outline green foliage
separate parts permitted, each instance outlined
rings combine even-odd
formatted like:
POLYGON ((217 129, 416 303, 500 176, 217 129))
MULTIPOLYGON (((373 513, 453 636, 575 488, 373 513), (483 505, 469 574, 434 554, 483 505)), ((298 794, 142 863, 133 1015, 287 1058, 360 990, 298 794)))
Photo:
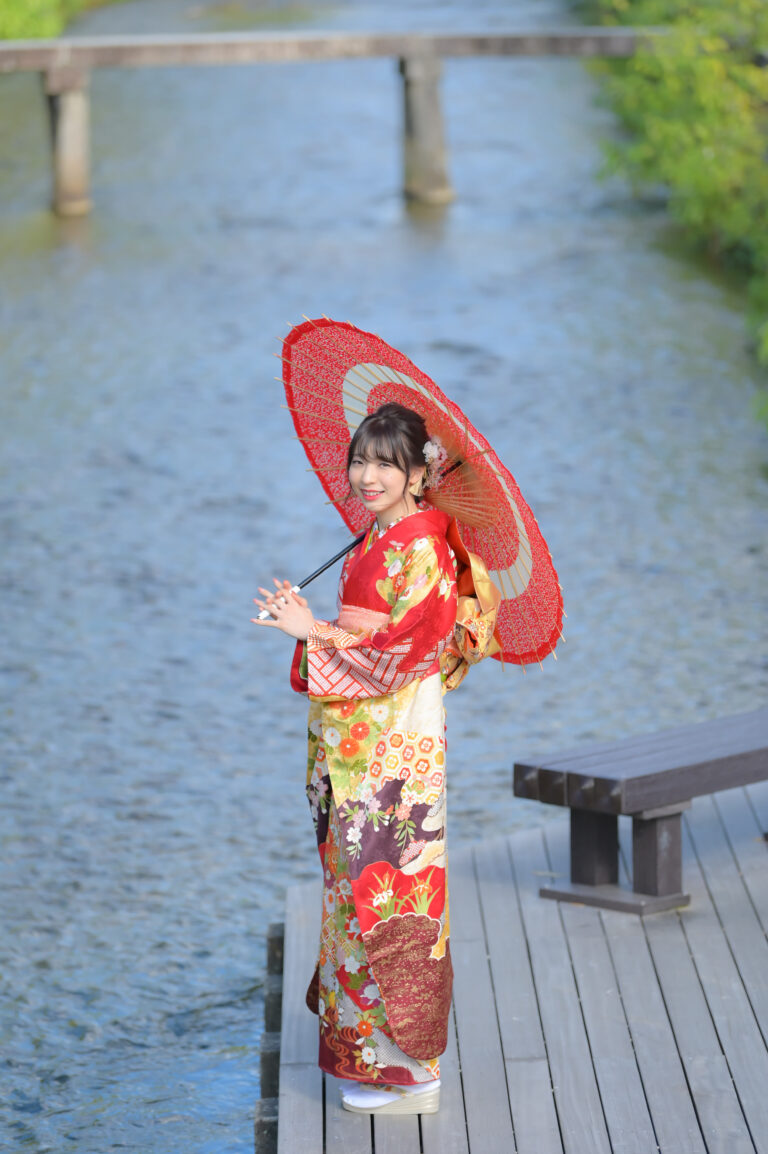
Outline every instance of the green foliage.
POLYGON ((51 38, 59 36, 63 30, 67 22, 85 9, 110 0, 0 0, 0 39, 18 39, 51 38))
POLYGON ((0 0, 0 39, 19 39, 56 37, 61 33, 64 23, 64 17, 62 0, 0 0))
POLYGON ((598 66, 609 99, 628 131, 624 142, 607 147, 608 169, 629 177, 636 189, 662 189, 672 213, 700 249, 743 271, 749 281, 756 354, 768 367, 768 66, 768 4, 763 0, 588 0, 586 15, 603 23, 665 27, 670 30, 627 61, 604 63, 598 66))

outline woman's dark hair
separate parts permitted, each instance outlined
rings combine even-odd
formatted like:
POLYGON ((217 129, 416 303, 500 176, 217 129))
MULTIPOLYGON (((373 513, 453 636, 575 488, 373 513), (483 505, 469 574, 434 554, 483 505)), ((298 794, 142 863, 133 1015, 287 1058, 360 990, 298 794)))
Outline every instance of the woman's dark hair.
POLYGON ((349 448, 347 462, 348 471, 354 457, 373 458, 392 463, 407 474, 414 468, 425 468, 424 447, 429 438, 424 420, 418 413, 398 403, 390 402, 383 405, 364 419, 353 435, 349 448))

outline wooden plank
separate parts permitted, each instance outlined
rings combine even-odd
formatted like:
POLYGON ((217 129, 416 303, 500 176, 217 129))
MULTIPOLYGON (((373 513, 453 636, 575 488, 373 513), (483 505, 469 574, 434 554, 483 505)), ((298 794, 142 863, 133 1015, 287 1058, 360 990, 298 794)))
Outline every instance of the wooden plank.
POLYGON ((471 34, 373 33, 251 33, 247 32, 99 37, 71 37, 55 40, 7 41, 0 44, 0 72, 21 71, 45 71, 51 68, 102 68, 237 64, 350 58, 423 56, 452 57, 481 56, 608 56, 624 57, 633 55, 639 42, 665 34, 663 29, 592 27, 577 27, 539 31, 471 34))
POLYGON ((279 1103, 277 1154, 296 1154, 297 1150, 304 1154, 323 1154, 322 1074, 316 1062, 302 1064, 296 1063, 281 1068, 279 1103))
POLYGON ((515 1137, 518 1154, 563 1154, 562 1145, 534 982, 530 967, 526 941, 506 839, 495 839, 476 846, 474 852, 477 879, 487 943, 515 1137))
POLYGON ((370 1116, 345 1111, 341 1106, 340 1095, 341 1080, 325 1073, 324 1080, 325 1150, 325 1154, 372 1154, 372 1132, 370 1116))
POLYGON ((764 931, 768 934, 768 878, 766 870, 768 863, 768 850, 762 828, 748 799, 746 790, 738 789, 720 793, 714 801, 724 827, 742 879, 764 931))
POLYGON ((721 760, 714 751, 698 760, 692 759, 675 774, 674 788, 670 788, 670 783, 667 772, 636 777, 625 784, 624 795, 625 812, 631 813, 678 801, 683 801, 735 785, 744 785, 761 780, 768 775, 768 754, 764 748, 724 753, 721 760))
POLYGON ((514 1150, 514 1138, 497 1017, 490 977, 486 943, 482 929, 479 898, 470 850, 464 849, 450 858, 451 912, 451 949, 454 972, 454 989, 457 1029, 469 1147, 473 1150, 499 1151, 514 1150))
POLYGON ((286 895, 286 909, 283 970, 283 988, 278 1127, 278 1154, 295 1154, 296 1149, 305 1154, 323 1154, 323 1133, 322 1074, 317 1064, 318 1040, 317 1018, 307 1009, 304 998, 318 948, 320 917, 320 887, 318 882, 289 888, 286 895))
POLYGON ((739 749, 746 740, 747 745, 765 744, 768 721, 768 709, 762 708, 742 713, 612 740, 579 744, 568 749, 518 763, 524 769, 560 769, 583 766, 589 763, 597 765, 648 756, 671 750, 683 750, 687 746, 705 754, 710 746, 734 745, 739 749))
POLYGON ((640 918, 606 911, 600 915, 610 952, 659 1149, 664 1154, 707 1154, 671 1025, 664 1003, 640 918))
MULTIPOLYGON (((705 798, 695 807, 687 824, 708 892, 726 936, 754 1015, 764 1040, 768 1040, 768 941, 740 872, 713 798, 705 798)), ((768 894, 768 856, 763 845, 762 890, 768 894)))
POLYGON ((454 1010, 452 1006, 448 1035, 448 1045, 440 1060, 441 1100, 440 1110, 436 1115, 424 1115, 421 1120, 423 1149, 424 1154, 469 1154, 469 1150, 461 1075, 460 1071, 454 1010))
MULTIPOLYGON (((754 1148, 726 1060, 722 1050, 682 926, 683 917, 687 922, 701 916, 698 905, 689 912, 664 912, 643 919, 642 924, 688 1083, 700 1126, 709 1154, 754 1154, 754 1148)), ((624 866, 631 858, 628 824, 620 823, 620 841, 622 845, 624 866)))
POLYGON ((286 895, 286 915, 284 953, 281 1051, 280 1058, 282 1083, 284 1066, 294 1063, 304 1064, 309 1060, 316 1061, 319 1047, 318 1020, 306 1007, 305 996, 318 952, 321 914, 321 892, 319 882, 289 888, 286 895))
POLYGON ((532 970, 537 992, 565 1154, 610 1154, 611 1149, 564 932, 557 903, 543 901, 538 897, 539 878, 549 870, 541 831, 525 831, 510 839, 509 844, 517 883, 521 912, 529 946, 532 970))
POLYGON ((547 1059, 523 1059, 505 1062, 515 1135, 517 1154, 564 1154, 547 1059))
POLYGON ((768 834, 768 782, 762 782, 750 786, 747 791, 748 796, 757 816, 758 822, 761 826, 765 834, 768 834))
POLYGON ((421 1147, 419 1125, 419 1118, 415 1114, 406 1116, 384 1116, 375 1118, 373 1127, 375 1148, 376 1154, 420 1154, 421 1147))
POLYGON ((645 920, 645 929, 667 1009, 673 1028, 704 1138, 710 1153, 715 1149, 742 1154, 753 1154, 754 1149, 727 1063, 723 1054, 680 923, 680 914, 663 912, 645 920))
MULTIPOLYGON (((576 981, 613 1154, 647 1154, 656 1147, 656 1140, 609 951, 599 913, 594 909, 566 904, 561 907, 561 915, 576 981)), ((569 857, 567 832, 562 823, 553 823, 544 829, 552 869, 557 872, 567 869, 569 857)))
POLYGON ((479 942, 485 944, 486 939, 480 898, 475 875, 472 846, 463 846, 460 850, 449 852, 448 863, 448 874, 450 909, 450 931, 451 951, 460 942, 479 942))
POLYGON ((505 1062, 547 1058, 535 987, 530 968, 524 929, 517 901, 514 879, 506 839, 496 839, 476 845, 474 853, 481 910, 485 927, 500 1035, 505 1062))
POLYGON ((541 800, 551 804, 574 805, 602 812, 634 813, 718 790, 725 785, 743 785, 768 777, 768 710, 762 709, 751 713, 627 740, 593 746, 566 754, 556 754, 537 764, 533 761, 515 764, 515 790, 517 795, 541 800))
POLYGON ((636 893, 620 885, 605 885, 595 886, 566 882, 541 887, 540 893, 541 897, 564 902, 569 902, 607 909, 643 915, 686 905, 689 901, 689 895, 682 893, 659 896, 636 893))
POLYGON ((768 754, 762 745, 752 749, 739 750, 723 747, 721 752, 711 749, 704 753, 685 746, 651 758, 643 754, 630 761, 617 758, 605 765, 588 764, 581 774, 572 769, 539 769, 539 799, 554 804, 587 806, 587 785, 589 793, 588 808, 606 812, 632 814, 680 802, 736 785, 746 785, 763 779, 768 772, 768 754))
POLYGON ((706 1138, 709 1154, 754 1154, 755 1148, 738 1104, 731 1075, 726 1058, 722 1055, 690 1055, 686 1062, 687 1074, 706 1138))
MULTIPOLYGON (((748 1123, 756 1150, 763 1154, 768 1154, 768 1052, 732 953, 732 943, 727 940, 705 885, 704 879, 694 856, 690 837, 684 839, 686 853, 685 864, 687 879, 696 913, 692 915, 681 914, 682 924, 716 1030, 737 1089, 743 1112, 748 1123)), ((708 798, 694 806, 693 813, 712 804, 708 798)), ((727 924, 734 925, 730 916, 727 924)))

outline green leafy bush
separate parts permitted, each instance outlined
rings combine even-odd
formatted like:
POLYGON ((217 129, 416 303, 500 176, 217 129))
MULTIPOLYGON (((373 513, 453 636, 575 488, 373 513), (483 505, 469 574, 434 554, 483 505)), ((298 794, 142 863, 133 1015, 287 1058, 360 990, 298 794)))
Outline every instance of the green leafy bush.
POLYGON ((85 9, 110 0, 0 0, 0 39, 15 39, 48 38, 59 36, 68 20, 85 9))
POLYGON ((629 178, 637 190, 662 188, 670 211, 696 245, 725 264, 742 270, 749 284, 756 354, 768 367, 768 62, 768 4, 763 0, 593 0, 580 6, 588 17, 603 22, 668 28, 668 33, 642 49, 631 60, 598 64, 609 100, 628 131, 624 142, 607 146, 608 168, 629 178))
POLYGON ((64 16, 62 0, 0 0, 0 39, 20 39, 58 36, 62 30, 64 22, 64 16))

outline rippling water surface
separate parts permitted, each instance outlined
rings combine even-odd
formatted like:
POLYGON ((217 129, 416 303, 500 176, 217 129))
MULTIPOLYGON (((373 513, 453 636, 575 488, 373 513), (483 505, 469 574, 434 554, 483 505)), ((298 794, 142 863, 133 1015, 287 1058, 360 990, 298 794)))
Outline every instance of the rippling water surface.
MULTIPOLYGON (((451 834, 454 844, 549 816, 511 797, 512 760, 587 738, 609 738, 758 706, 766 694, 766 437, 749 413, 755 383, 738 298, 667 248, 661 218, 633 205, 622 186, 596 182, 600 140, 613 130, 583 69, 575 61, 450 61, 443 84, 457 202, 445 211, 407 209, 400 196, 400 84, 392 61, 100 73, 93 78, 94 214, 84 222, 50 217, 46 126, 36 77, 0 77, 0 324, 1 712, 0 1061, 2 1150, 224 1154, 251 1149, 267 923, 281 917, 285 884, 314 875, 315 859, 303 794, 303 706, 286 685, 287 643, 248 625, 255 586, 274 572, 295 577, 343 543, 345 532, 307 471, 276 383, 278 338, 305 313, 349 318, 406 350, 491 437, 532 503, 560 571, 569 617, 560 659, 530 673, 481 667, 449 704, 451 834)), ((202 30, 243 26, 351 28, 507 28, 566 22, 557 3, 385 3, 282 7, 133 0, 83 18, 81 32, 202 30)), ((317 614, 333 613, 333 577, 312 592, 317 614)))

